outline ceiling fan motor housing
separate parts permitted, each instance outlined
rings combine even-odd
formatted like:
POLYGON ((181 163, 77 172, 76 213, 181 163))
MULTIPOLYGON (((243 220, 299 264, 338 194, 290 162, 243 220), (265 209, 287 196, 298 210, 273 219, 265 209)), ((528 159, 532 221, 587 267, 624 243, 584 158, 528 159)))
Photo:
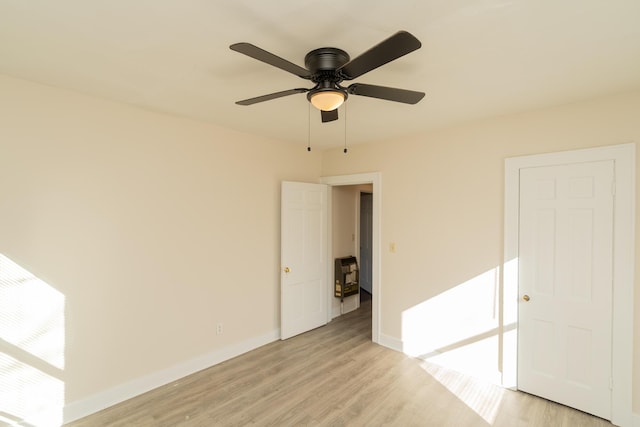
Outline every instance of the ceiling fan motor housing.
POLYGON ((346 52, 337 48, 324 47, 310 51, 305 57, 305 65, 311 74, 310 79, 317 84, 313 89, 308 92, 307 97, 310 100, 312 96, 319 92, 326 91, 339 91, 343 93, 345 100, 348 96, 347 91, 338 84, 344 79, 337 70, 345 64, 349 62, 350 58, 346 52))
POLYGON ((335 74, 338 74, 336 70, 346 64, 350 59, 349 55, 343 50, 336 48, 325 48, 316 49, 308 53, 305 57, 305 67, 311 72, 313 82, 315 75, 324 71, 331 71, 335 74))

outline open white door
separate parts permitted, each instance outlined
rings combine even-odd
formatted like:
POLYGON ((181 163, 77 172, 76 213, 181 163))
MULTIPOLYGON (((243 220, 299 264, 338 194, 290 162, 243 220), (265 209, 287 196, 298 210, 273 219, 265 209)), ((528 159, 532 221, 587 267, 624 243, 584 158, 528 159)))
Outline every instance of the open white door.
POLYGON ((281 213, 281 339, 285 339, 321 326, 327 323, 327 186, 323 184, 316 184, 292 182, 282 182, 281 213))
POLYGON ((518 388, 604 418, 611 419, 612 397, 612 311, 613 283, 613 201, 612 186, 614 178, 613 160, 520 169, 520 209, 519 288, 520 294, 518 368, 518 388))

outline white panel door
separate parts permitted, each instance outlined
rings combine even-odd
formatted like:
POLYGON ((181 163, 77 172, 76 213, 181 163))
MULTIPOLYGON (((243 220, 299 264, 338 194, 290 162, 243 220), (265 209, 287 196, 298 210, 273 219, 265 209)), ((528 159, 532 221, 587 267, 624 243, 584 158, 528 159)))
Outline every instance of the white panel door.
POLYGON ((323 184, 315 184, 291 182, 282 182, 281 241, 281 339, 285 339, 326 324, 327 320, 327 302, 328 286, 326 277, 327 273, 327 186, 323 184))
POLYGON ((607 419, 611 419, 612 333, 613 186, 614 166, 612 160, 586 163, 521 169, 520 181, 519 314, 518 351, 518 388, 525 391, 607 419))

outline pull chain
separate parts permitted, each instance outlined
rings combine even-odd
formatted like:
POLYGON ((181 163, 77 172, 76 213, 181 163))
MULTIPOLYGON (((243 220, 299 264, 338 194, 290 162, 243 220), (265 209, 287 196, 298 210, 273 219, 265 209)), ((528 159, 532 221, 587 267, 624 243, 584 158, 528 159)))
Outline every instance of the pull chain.
POLYGON ((347 147, 347 105, 345 102, 344 107, 344 148, 343 152, 346 154, 348 152, 347 147))
POLYGON ((311 134, 310 128, 311 118, 311 105, 312 104, 308 103, 308 142, 307 151, 310 152, 311 150, 310 142, 311 134))

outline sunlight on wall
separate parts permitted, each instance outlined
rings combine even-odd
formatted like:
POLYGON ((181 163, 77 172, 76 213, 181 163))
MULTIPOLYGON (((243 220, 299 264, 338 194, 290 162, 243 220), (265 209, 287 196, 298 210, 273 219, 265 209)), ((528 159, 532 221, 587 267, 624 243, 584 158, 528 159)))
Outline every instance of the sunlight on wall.
POLYGON ((42 426, 58 426, 63 423, 64 389, 65 307, 65 298, 63 294, 4 256, 0 253, 0 424, 42 426))
POLYGON ((499 282, 499 268, 496 267, 421 303, 404 311, 402 315, 402 331, 403 351, 410 356, 422 358, 465 373, 497 382, 499 353, 498 333, 499 321, 499 306, 498 302, 499 282))

